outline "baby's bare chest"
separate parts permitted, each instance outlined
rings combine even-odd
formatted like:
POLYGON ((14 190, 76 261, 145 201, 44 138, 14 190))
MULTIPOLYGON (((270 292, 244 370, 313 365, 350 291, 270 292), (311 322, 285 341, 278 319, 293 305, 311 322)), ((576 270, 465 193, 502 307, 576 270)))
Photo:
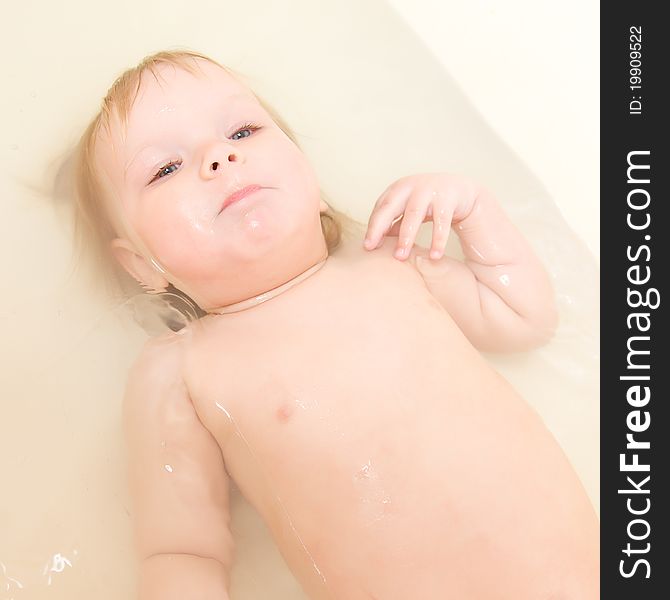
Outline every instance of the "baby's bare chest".
POLYGON ((209 415, 216 403, 222 404, 234 419, 243 421, 248 428, 293 425, 329 414, 345 414, 354 419, 377 402, 392 403, 386 396, 402 394, 405 383, 413 389, 431 377, 434 360, 440 361, 459 350, 455 347, 467 343, 449 317, 409 265, 398 264, 387 267, 388 271, 359 269, 349 273, 334 270, 308 288, 294 290, 247 311, 213 318, 206 323, 189 352, 188 369, 189 388, 197 406, 209 415))
POLYGON ((199 416, 221 444, 229 469, 247 474, 261 468, 295 481, 308 471, 313 479, 330 476, 339 469, 365 472, 367 464, 394 456, 446 409, 445 394, 458 399, 467 390, 471 394, 473 374, 483 368, 483 363, 448 315, 435 300, 411 266, 394 261, 350 270, 332 270, 310 287, 274 299, 232 319, 212 320, 190 355, 188 382, 199 416))

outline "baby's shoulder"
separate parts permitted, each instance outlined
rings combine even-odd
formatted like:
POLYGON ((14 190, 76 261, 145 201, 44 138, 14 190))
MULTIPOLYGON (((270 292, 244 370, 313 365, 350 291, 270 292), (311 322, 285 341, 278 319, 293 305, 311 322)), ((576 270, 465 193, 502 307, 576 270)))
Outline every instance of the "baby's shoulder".
POLYGON ((175 361, 183 351, 183 342, 182 337, 175 333, 170 332, 163 335, 151 337, 146 340, 138 355, 138 360, 157 361, 175 361))
POLYGON ((152 387, 157 390, 172 386, 178 381, 182 380, 183 355, 184 351, 182 339, 177 335, 171 333, 160 336, 149 338, 143 345, 131 366, 128 379, 130 384, 140 385, 145 388, 152 387))
POLYGON ((162 422, 164 416, 182 410, 192 411, 190 399, 183 374, 183 352, 180 340, 169 336, 160 336, 146 341, 133 362, 128 373, 123 403, 124 420, 126 427, 154 422, 162 422))
POLYGON ((221 465, 221 450, 215 445, 211 434, 201 420, 189 392, 184 376, 181 340, 170 336, 147 339, 131 369, 122 405, 122 426, 129 454, 140 467, 162 459, 166 451, 171 455, 171 465, 176 461, 182 478, 195 482, 207 464, 209 477, 211 466, 221 465))

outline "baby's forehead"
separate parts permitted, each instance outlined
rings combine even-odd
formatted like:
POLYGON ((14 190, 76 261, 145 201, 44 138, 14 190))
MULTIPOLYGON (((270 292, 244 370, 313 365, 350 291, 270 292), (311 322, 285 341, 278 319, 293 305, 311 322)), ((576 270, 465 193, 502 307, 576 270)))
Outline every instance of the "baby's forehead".
POLYGON ((196 59, 195 63, 195 69, 189 70, 181 66, 170 63, 159 64, 156 68, 156 75, 151 77, 149 73, 143 73, 141 86, 147 95, 172 96, 178 97, 186 93, 191 89, 196 88, 200 90, 205 89, 222 93, 239 93, 253 96, 252 92, 240 81, 221 67, 208 61, 196 59))
POLYGON ((191 109, 195 114, 210 104, 243 101, 255 101, 255 96, 249 88, 219 66, 199 59, 197 63, 198 68, 193 72, 172 64, 159 65, 156 76, 145 72, 138 90, 137 96, 128 114, 128 126, 135 120, 180 109, 191 109))
POLYGON ((207 110, 232 110, 241 106, 251 106, 260 107, 259 101, 249 88, 218 65, 197 58, 197 68, 192 72, 175 64, 167 63, 155 66, 155 74, 147 70, 143 74, 135 99, 128 107, 125 120, 121 118, 118 110, 113 110, 110 116, 106 135, 102 135, 100 140, 107 148, 112 155, 119 156, 125 153, 134 143, 136 136, 144 137, 153 122, 158 130, 162 122, 171 120, 174 115, 188 119, 189 114, 198 115, 207 110))

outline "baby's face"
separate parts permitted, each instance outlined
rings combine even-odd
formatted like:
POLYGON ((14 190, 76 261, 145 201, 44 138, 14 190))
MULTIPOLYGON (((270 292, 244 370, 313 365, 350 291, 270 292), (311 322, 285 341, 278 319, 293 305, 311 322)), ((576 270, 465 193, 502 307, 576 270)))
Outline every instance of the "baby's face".
POLYGON ((100 135, 95 155, 111 193, 112 210, 123 225, 124 233, 113 243, 118 257, 125 254, 124 266, 132 265, 136 275, 150 267, 157 276, 159 270, 152 266, 151 258, 166 272, 160 276, 191 296, 204 310, 212 310, 278 286, 327 256, 318 213, 328 207, 321 199, 317 178, 305 156, 275 123, 246 87, 212 63, 197 59, 205 75, 194 75, 169 65, 160 65, 161 82, 146 72, 130 115, 125 140, 119 122, 112 123, 111 137, 100 135), (223 209, 224 200, 236 190, 255 184, 262 188, 223 209))

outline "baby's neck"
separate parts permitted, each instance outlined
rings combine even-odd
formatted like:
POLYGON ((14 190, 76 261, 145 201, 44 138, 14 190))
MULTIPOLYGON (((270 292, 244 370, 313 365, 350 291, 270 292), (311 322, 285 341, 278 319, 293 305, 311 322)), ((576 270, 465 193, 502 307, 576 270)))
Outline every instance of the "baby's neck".
POLYGON ((319 270, 326 263, 328 256, 283 284, 275 288, 255 296, 254 297, 208 311, 209 314, 225 314, 245 310, 253 307, 283 293, 304 280, 319 270))

